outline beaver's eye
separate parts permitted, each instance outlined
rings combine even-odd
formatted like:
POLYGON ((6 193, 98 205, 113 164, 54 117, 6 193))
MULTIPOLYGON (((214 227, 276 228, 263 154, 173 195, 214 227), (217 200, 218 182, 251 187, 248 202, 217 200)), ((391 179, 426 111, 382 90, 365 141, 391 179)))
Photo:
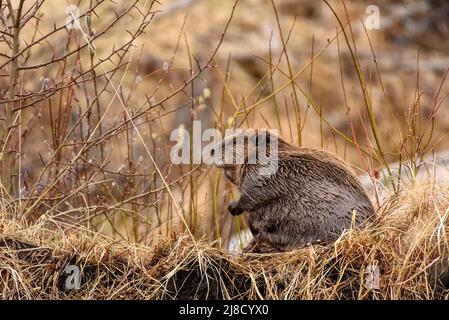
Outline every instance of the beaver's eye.
POLYGON ((213 155, 214 157, 215 150, 216 149, 211 149, 210 153, 212 157, 213 155))

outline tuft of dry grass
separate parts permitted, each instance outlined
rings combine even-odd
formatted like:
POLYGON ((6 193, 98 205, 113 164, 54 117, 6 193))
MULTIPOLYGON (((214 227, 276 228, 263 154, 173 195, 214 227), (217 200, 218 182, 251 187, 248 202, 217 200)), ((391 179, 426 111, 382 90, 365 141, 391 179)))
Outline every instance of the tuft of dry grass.
POLYGON ((376 221, 360 230, 349 229, 333 244, 326 246, 317 245, 287 253, 266 255, 233 254, 220 248, 219 241, 192 241, 189 235, 185 234, 170 238, 160 238, 152 248, 123 242, 117 242, 100 234, 59 224, 49 217, 44 217, 36 224, 28 226, 3 218, 0 223, 1 238, 0 243, 0 291, 2 299, 232 299, 240 298, 253 299, 432 299, 449 297, 448 266, 448 239, 449 189, 445 186, 433 184, 421 185, 417 184, 406 187, 401 193, 388 198, 378 210, 376 221), (76 265, 80 271, 80 289, 67 289, 66 283, 68 276, 64 271, 68 265, 76 265), (368 270, 372 270, 377 267, 380 272, 378 287, 370 285, 368 270))

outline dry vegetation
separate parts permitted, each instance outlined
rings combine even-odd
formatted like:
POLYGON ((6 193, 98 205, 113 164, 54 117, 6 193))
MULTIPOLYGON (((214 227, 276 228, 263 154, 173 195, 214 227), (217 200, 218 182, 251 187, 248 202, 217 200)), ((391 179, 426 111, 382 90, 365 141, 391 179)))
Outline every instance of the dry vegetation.
POLYGON ((325 247, 314 246, 288 253, 265 255, 232 255, 227 251, 217 248, 215 243, 203 241, 194 241, 186 235, 179 235, 170 239, 159 239, 153 248, 117 242, 84 229, 78 229, 62 233, 54 220, 46 216, 31 227, 25 227, 4 219, 0 225, 3 234, 0 240, 0 262, 2 294, 2 299, 174 299, 234 299, 238 298, 255 299, 425 299, 448 298, 448 245, 446 220, 448 215, 449 193, 434 185, 420 186, 390 200, 379 211, 378 222, 363 230, 349 230, 334 244, 325 247), (68 290, 65 286, 68 275, 63 272, 66 265, 78 265, 81 270, 81 287, 77 290, 68 290), (366 286, 366 266, 377 265, 381 271, 379 287, 374 289, 366 286), (439 277, 442 271, 445 277, 439 277))
MULTIPOLYGON (((0 1, 0 133, 1 161, 0 240, 0 290, 2 299, 92 298, 105 299, 212 298, 323 299, 347 298, 374 299, 428 299, 449 297, 447 221, 449 207, 448 170, 443 161, 429 173, 422 168, 449 147, 448 84, 449 6, 444 0, 400 1, 379 1, 381 30, 368 30, 364 24, 366 1, 247 0, 243 1, 200 0, 111 2, 106 0, 76 1, 0 1), (194 120, 201 120, 202 128, 278 128, 283 137, 294 144, 328 149, 349 161, 357 174, 363 175, 378 209, 376 222, 362 230, 349 230, 334 244, 325 247, 315 246, 282 255, 244 256, 227 252, 231 237, 246 228, 244 218, 227 215, 227 203, 238 193, 218 170, 204 165, 173 165, 168 155, 173 144, 169 133, 181 126, 191 131, 194 120), (81 290, 69 290, 64 286, 66 265, 79 265, 82 275, 81 290), (366 266, 378 265, 381 272, 379 289, 366 288, 366 266), (65 10, 69 4, 79 7, 79 25, 66 28, 78 12, 65 10)), ((191 149, 199 147, 190 140, 191 149)))

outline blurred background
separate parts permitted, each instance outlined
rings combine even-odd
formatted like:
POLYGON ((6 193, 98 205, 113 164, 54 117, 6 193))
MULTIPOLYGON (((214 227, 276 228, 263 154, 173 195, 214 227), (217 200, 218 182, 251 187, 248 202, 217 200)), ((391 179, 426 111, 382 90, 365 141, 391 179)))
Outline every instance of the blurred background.
MULTIPOLYGON (((116 2, 84 1, 38 1, 23 4, 23 17, 32 14, 20 30, 17 86, 11 96, 12 21, 7 19, 8 5, 2 4, 4 35, 0 46, 2 122, 6 121, 7 108, 14 108, 14 124, 7 148, 16 155, 11 160, 17 189, 2 197, 13 214, 31 222, 44 218, 61 221, 68 227, 79 224, 126 241, 152 244, 159 235, 166 236, 188 230, 197 237, 221 238, 225 247, 231 235, 246 229, 244 218, 227 214, 227 203, 239 193, 218 170, 204 165, 173 165, 168 155, 176 141, 170 141, 170 132, 180 127, 190 130, 192 121, 200 119, 203 129, 216 128, 223 132, 227 128, 277 128, 281 136, 295 145, 322 148, 335 153, 349 162, 356 173, 372 184, 376 181, 392 192, 400 190, 400 175, 416 174, 423 159, 445 152, 449 146, 448 84, 446 80, 449 64, 449 2, 442 0, 363 1, 247 0, 193 0, 116 2), (401 172, 392 174, 389 164, 401 172)), ((373 200, 380 206, 382 199, 375 187, 372 191, 373 200)), ((20 1, 11 2, 16 8, 20 1)))

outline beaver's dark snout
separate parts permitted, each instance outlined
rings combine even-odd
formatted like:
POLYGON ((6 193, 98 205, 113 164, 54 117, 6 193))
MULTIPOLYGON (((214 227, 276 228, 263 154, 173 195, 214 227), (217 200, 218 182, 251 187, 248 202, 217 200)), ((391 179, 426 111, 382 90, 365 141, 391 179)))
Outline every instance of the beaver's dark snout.
POLYGON ((230 215, 236 216, 242 214, 244 210, 240 207, 238 201, 231 201, 228 206, 228 211, 232 214, 230 215))

